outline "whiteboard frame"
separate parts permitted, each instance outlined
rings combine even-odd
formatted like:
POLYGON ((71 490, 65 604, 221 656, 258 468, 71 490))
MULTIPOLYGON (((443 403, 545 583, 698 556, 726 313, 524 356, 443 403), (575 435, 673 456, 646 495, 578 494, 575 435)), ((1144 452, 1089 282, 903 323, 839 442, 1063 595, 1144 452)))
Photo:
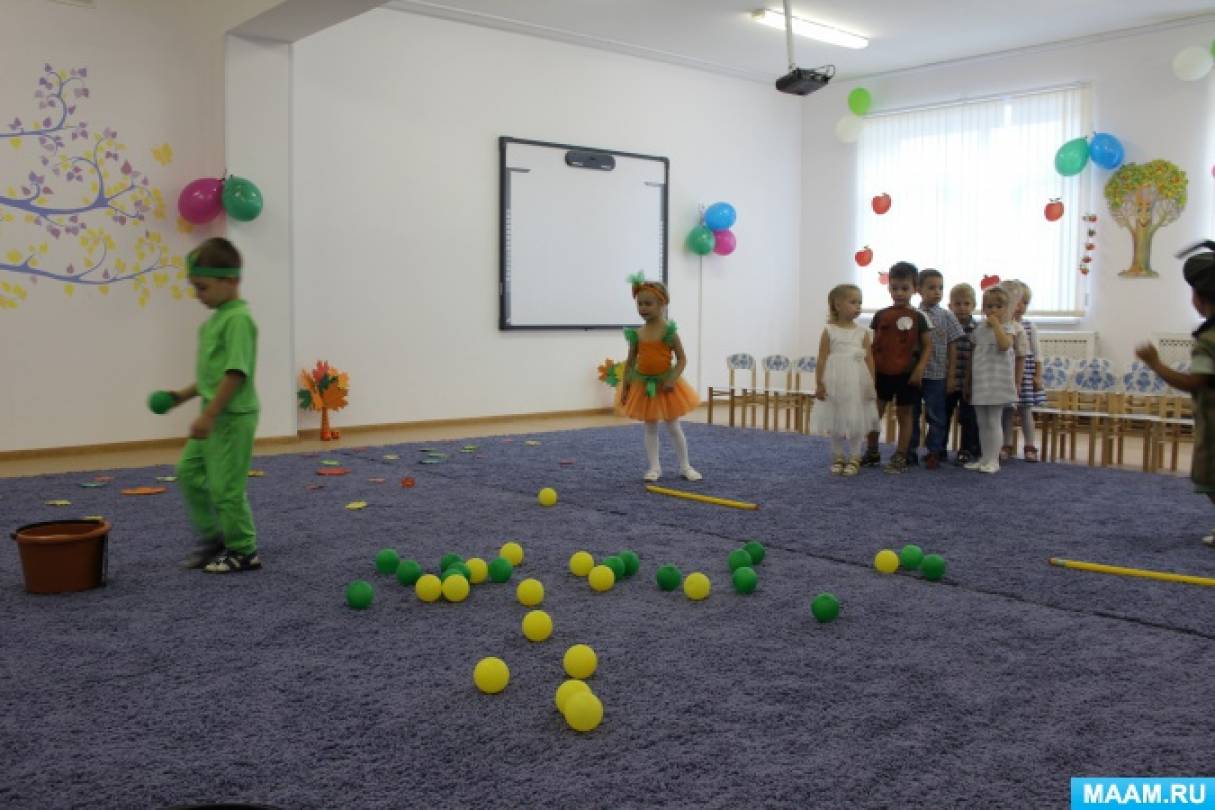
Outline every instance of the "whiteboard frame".
MULTIPOLYGON (((617 158, 651 160, 662 165, 662 180, 659 229, 660 243, 661 281, 666 285, 668 278, 668 244, 670 161, 667 157, 639 154, 612 149, 583 146, 499 136, 499 180, 500 184, 499 231, 499 331, 574 330, 595 330, 606 329, 617 330, 634 324, 619 323, 589 324, 565 323, 543 324, 511 324, 511 265, 509 229, 511 202, 510 169, 507 165, 507 151, 510 144, 518 144, 544 147, 566 151, 572 150, 609 154, 617 158)), ((631 271, 622 273, 622 287, 625 278, 631 271)))

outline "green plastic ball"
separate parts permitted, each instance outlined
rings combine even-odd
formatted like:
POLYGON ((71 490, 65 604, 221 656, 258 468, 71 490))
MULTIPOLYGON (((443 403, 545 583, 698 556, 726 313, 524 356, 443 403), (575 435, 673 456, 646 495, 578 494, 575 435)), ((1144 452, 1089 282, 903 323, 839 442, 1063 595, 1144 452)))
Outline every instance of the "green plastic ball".
POLYGON ((732 579, 733 585, 736 591, 741 594, 749 594, 754 591, 758 583, 758 577, 754 569, 748 566, 742 566, 735 569, 732 575, 732 579))
POLYGON ((676 566, 667 564, 658 568, 656 574, 656 580, 659 587, 665 591, 672 591, 679 587, 682 581, 682 574, 676 566))
POLYGON ((625 576, 630 577, 634 575, 638 572, 640 564, 640 558, 636 553, 630 550, 625 550, 616 555, 625 563, 625 576))
POLYGON ((496 557, 489 565, 489 576, 491 580, 496 583, 504 583, 509 581, 513 572, 513 567, 509 561, 503 557, 496 557))
POLYGON ((750 557, 752 565, 757 565, 762 562, 765 556, 765 548, 762 544, 755 540, 750 540, 742 546, 746 550, 750 557))
POLYGON ((943 577, 946 569, 946 562, 943 557, 937 554, 927 554, 923 559, 921 566, 921 570, 925 579, 932 581, 938 581, 943 577))
POLYGON ((609 556, 601 561, 602 564, 608 566, 612 570, 616 580, 618 582, 624 578, 626 573, 627 567, 625 562, 618 556, 609 556))
POLYGON ((470 574, 460 568, 460 564, 450 566, 439 574, 440 581, 444 581, 451 576, 463 576, 466 580, 470 579, 470 574))
POLYGON ((378 572, 382 574, 394 574, 399 566, 400 560, 398 553, 395 549, 385 548, 379 551, 375 557, 375 566, 378 572))
POLYGON ((899 553, 901 567, 907 570, 915 570, 920 566, 924 558, 924 554, 922 548, 914 544, 908 544, 903 547, 899 553))
POLYGON ((738 548, 729 553, 727 560, 730 570, 734 571, 742 567, 750 567, 753 562, 749 553, 744 548, 738 548))
POLYGON ((824 623, 832 621, 839 615, 840 607, 840 603, 838 599, 834 594, 828 593, 820 593, 813 601, 811 607, 812 614, 820 622, 824 623))
POLYGON ((368 608, 372 602, 374 591, 372 586, 369 582, 360 579, 351 582, 346 589, 346 600, 348 605, 353 609, 362 610, 368 608))
POLYGON ((396 577, 399 583, 406 586, 414 585, 423 572, 422 568, 415 560, 409 559, 404 559, 399 562, 396 572, 396 577))
POLYGON ((163 414, 170 410, 175 404, 174 398, 170 392, 162 390, 151 392, 148 399, 148 406, 151 411, 156 414, 163 414))
POLYGON ((444 571, 455 563, 463 563, 464 559, 459 554, 449 553, 442 556, 440 563, 440 572, 444 571))

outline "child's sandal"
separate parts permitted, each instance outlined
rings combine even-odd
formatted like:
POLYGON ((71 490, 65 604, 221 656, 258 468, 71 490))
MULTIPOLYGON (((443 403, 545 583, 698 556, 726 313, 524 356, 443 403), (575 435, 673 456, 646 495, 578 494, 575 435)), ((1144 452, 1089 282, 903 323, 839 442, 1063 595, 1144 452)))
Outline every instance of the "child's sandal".
POLYGON ((999 452, 999 461, 1007 461, 1013 455, 1015 448, 1009 445, 1004 445, 999 452))
POLYGON ((843 467, 842 474, 845 477, 855 476, 859 473, 860 465, 860 458, 850 459, 843 467))
POLYGON ((842 475, 845 467, 845 461, 843 457, 836 457, 833 462, 830 468, 830 473, 833 475, 842 475))
POLYGON ((1025 446, 1023 454, 1023 459, 1027 462, 1035 463, 1039 461, 1038 452, 1037 448, 1033 446, 1025 446))

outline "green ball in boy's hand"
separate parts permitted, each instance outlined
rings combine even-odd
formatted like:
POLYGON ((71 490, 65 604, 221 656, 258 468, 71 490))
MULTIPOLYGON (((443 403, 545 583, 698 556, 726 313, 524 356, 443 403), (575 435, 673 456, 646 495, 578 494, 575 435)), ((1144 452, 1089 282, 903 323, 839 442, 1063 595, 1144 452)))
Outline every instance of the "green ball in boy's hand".
POLYGON ((148 406, 151 411, 156 414, 164 414, 174 406, 175 402, 173 395, 168 391, 162 390, 158 390, 151 393, 148 398, 148 406))
POLYGON ((370 606, 373 598, 373 588, 371 584, 364 580, 359 579, 354 581, 349 584, 346 590, 346 600, 348 605, 352 608, 359 610, 363 610, 370 606))

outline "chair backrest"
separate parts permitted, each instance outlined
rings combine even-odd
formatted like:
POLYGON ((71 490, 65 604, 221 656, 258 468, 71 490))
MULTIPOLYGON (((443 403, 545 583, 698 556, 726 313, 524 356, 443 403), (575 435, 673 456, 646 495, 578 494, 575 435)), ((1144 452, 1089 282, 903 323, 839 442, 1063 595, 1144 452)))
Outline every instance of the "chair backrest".
POLYGON ((756 387, 756 365, 754 357, 747 353, 738 353, 727 356, 727 365, 729 373, 729 387, 735 388, 735 372, 750 372, 750 382, 749 387, 753 389, 756 387))
POLYGON ((1118 380, 1113 371, 1110 361, 1100 358, 1094 358, 1074 364, 1071 379, 1071 386, 1078 391, 1089 393, 1108 393, 1118 390, 1118 380))
POLYGON ((1135 360, 1131 364, 1129 369, 1122 377, 1123 388, 1128 394, 1143 395, 1158 395, 1163 393, 1167 387, 1163 379, 1139 360, 1135 360))
POLYGON ((764 370, 764 389, 770 389, 774 387, 772 383, 774 378, 779 381, 780 375, 784 375, 783 387, 787 389, 791 387, 792 377, 792 363, 786 355, 774 354, 763 357, 762 362, 764 370))
POLYGON ((811 384, 817 365, 817 360, 816 356, 800 356, 794 363, 794 381, 793 388, 800 391, 807 390, 803 385, 802 374, 807 375, 806 385, 811 384))
POLYGON ((1071 358, 1055 356, 1044 358, 1042 364, 1042 375, 1044 388, 1048 391, 1065 390, 1069 384, 1072 362, 1071 358))

